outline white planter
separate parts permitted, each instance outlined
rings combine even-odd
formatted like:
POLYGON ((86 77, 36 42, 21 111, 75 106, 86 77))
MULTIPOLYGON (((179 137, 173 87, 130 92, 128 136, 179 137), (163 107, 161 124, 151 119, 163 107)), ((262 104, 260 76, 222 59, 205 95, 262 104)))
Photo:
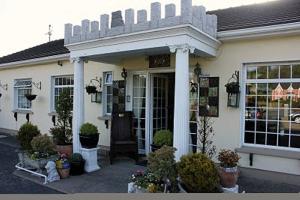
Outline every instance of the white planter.
POLYGON ((134 182, 130 182, 129 184, 128 182, 128 193, 135 193, 136 188, 135 187, 134 182))
POLYGON ((235 187, 231 188, 224 188, 222 187, 223 192, 226 193, 239 193, 239 187, 237 184, 235 187))
POLYGON ((88 149, 82 148, 81 147, 81 152, 83 159, 84 157, 85 163, 85 171, 87 172, 91 172, 96 171, 100 169, 99 164, 98 166, 97 152, 99 148, 88 149))

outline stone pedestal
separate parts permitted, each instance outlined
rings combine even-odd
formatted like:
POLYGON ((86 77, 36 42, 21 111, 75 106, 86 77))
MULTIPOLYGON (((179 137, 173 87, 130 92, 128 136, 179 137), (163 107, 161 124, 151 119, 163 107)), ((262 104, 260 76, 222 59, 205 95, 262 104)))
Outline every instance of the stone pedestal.
POLYGON ((83 157, 85 160, 85 167, 84 167, 86 172, 92 172, 100 169, 99 165, 98 167, 97 155, 97 151, 99 148, 88 149, 82 148, 81 149, 80 148, 81 152, 81 153, 83 157))
POLYGON ((239 187, 237 184, 235 187, 231 188, 224 188, 222 187, 223 192, 226 193, 239 193, 239 187))

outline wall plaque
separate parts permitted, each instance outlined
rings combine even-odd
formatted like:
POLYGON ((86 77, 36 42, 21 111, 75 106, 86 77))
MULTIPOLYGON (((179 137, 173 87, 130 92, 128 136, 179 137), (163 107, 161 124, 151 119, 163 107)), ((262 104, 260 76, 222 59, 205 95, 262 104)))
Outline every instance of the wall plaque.
POLYGON ((149 56, 149 68, 157 68, 166 67, 170 67, 170 54, 166 54, 162 55, 157 55, 149 56))

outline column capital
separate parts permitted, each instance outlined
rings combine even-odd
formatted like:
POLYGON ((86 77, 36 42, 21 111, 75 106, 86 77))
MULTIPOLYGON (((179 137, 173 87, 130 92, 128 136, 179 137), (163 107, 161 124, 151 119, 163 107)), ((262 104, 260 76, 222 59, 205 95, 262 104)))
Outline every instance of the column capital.
POLYGON ((83 62, 87 63, 88 61, 88 59, 80 57, 71 57, 70 60, 71 63, 76 63, 74 62, 80 63, 78 62, 83 62))
POLYGON ((184 52, 190 51, 188 52, 193 53, 194 53, 195 49, 196 48, 187 44, 182 44, 180 45, 171 45, 169 46, 171 54, 172 53, 176 53, 176 51, 180 49, 181 50, 184 52))

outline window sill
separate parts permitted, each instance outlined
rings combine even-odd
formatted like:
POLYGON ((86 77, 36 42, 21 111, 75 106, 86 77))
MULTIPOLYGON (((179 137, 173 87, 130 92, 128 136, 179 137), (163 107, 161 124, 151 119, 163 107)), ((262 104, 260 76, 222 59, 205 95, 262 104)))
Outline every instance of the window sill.
POLYGON ((105 116, 98 116, 97 118, 100 120, 111 120, 111 116, 107 115, 103 115, 105 116))
POLYGON ((296 159, 300 160, 300 153, 295 151, 283 150, 272 149, 255 147, 249 147, 243 146, 240 148, 236 148, 236 151, 240 153, 250 153, 259 155, 268 156, 278 157, 290 159, 296 159))
POLYGON ((27 114, 32 114, 34 113, 30 110, 29 110, 15 109, 11 111, 14 113, 27 114))

